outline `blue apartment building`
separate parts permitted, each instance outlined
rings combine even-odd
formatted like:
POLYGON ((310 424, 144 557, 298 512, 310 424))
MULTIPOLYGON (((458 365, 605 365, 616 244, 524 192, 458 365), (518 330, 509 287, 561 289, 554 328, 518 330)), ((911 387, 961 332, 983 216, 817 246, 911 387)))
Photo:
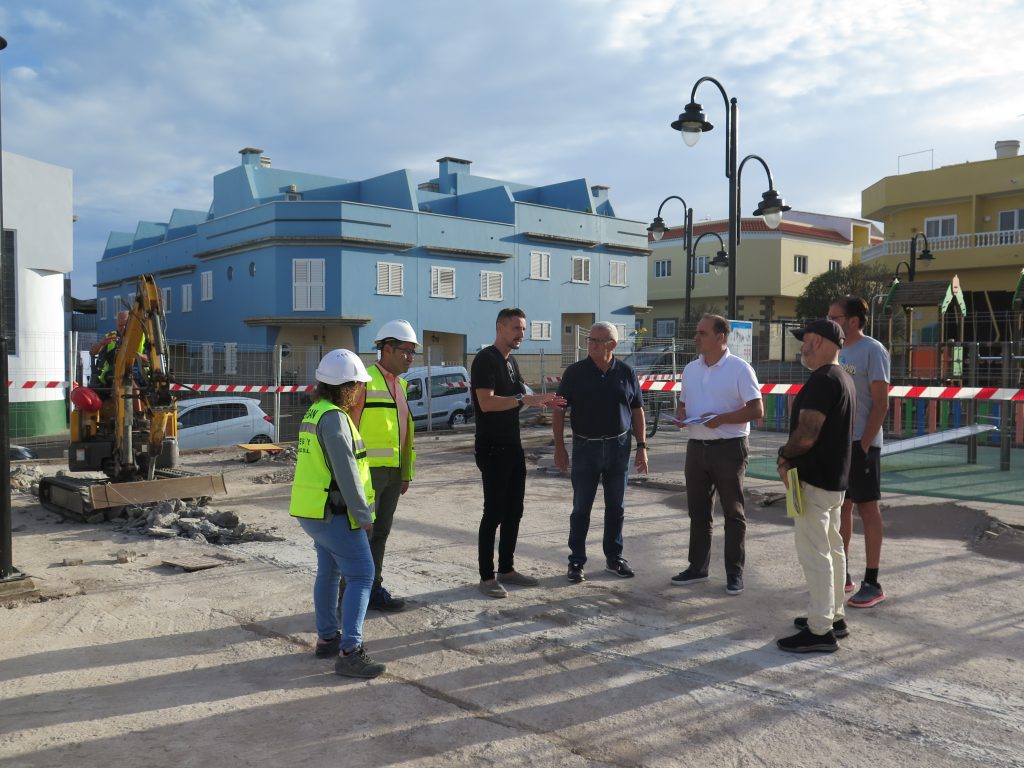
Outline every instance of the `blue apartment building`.
POLYGON ((558 354, 576 328, 602 319, 618 325, 622 337, 633 331, 639 313, 647 312, 647 224, 616 217, 605 187, 579 179, 536 187, 471 175, 469 160, 441 157, 436 178, 418 183, 407 169, 357 181, 275 168, 260 149, 244 148, 240 165, 213 177, 213 200, 208 211, 174 209, 167 222, 139 222, 132 233, 112 232, 96 271, 100 331, 113 327, 115 314, 133 295, 137 275, 153 272, 162 291, 169 338, 199 358, 200 371, 234 373, 232 361, 243 349, 281 346, 305 358, 299 366, 307 374, 322 351, 341 346, 371 355, 375 330, 388 319, 405 318, 414 325, 432 362, 461 361, 493 341, 495 316, 502 306, 521 306, 529 316, 522 354, 558 354))

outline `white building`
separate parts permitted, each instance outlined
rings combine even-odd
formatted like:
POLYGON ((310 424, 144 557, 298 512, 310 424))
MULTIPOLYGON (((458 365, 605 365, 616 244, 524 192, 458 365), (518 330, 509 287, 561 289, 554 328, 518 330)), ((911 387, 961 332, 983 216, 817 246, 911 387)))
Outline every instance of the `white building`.
POLYGON ((73 251, 72 170, 3 151, 2 163, 4 262, 2 266, 4 292, 0 307, 9 338, 10 434, 11 438, 58 433, 66 429, 64 388, 21 388, 25 381, 62 381, 65 376, 64 306, 64 274, 72 270, 73 251))

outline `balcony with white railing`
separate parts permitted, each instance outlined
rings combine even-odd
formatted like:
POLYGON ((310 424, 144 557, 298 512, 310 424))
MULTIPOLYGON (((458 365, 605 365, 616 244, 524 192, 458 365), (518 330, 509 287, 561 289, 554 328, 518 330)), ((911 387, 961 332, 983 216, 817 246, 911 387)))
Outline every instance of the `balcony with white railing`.
MULTIPOLYGON (((932 252, 978 248, 989 248, 1024 244, 1024 229, 991 232, 973 233, 942 237, 928 238, 928 247, 932 252)), ((909 256, 911 240, 907 239, 886 241, 863 249, 861 253, 861 261, 865 263, 886 256, 909 256)), ((918 256, 924 247, 923 242, 918 241, 918 256)))

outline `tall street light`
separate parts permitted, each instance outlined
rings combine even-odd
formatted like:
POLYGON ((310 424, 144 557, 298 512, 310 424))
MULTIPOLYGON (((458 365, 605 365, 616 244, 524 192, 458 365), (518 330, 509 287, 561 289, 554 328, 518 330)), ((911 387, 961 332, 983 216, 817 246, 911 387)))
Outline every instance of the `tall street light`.
MULTIPOLYGON (((8 351, 7 333, 13 330, 6 327, 6 306, 8 286, 4 285, 3 276, 7 256, 4 252, 5 237, 3 228, 2 151, 2 138, 0 138, 0 477, 10 478, 9 432, 8 351)), ((0 587, 9 582, 21 581, 26 577, 13 566, 12 553, 12 525, 10 484, 6 483, 5 487, 0 491, 0 587)), ((0 52, 7 47, 7 41, 0 36, 0 52)))
MULTIPOLYGON (((707 121, 701 105, 695 101, 697 88, 706 81, 714 84, 722 95, 727 113, 726 136, 726 165, 725 174, 729 182, 729 213, 728 254, 730 254, 728 276, 728 315, 730 319, 737 319, 736 289, 736 277, 740 234, 738 148, 738 104, 735 98, 730 99, 721 83, 717 79, 706 76, 697 80, 691 91, 690 101, 677 120, 671 123, 672 128, 681 132, 684 142, 691 147, 695 145, 703 132, 712 130, 714 125, 707 121)), ((777 228, 783 211, 789 210, 775 192, 772 187, 763 196, 762 202, 755 214, 764 216, 766 225, 773 229, 777 228)))
POLYGON ((647 229, 655 241, 660 241, 668 230, 661 216, 663 206, 671 200, 678 200, 685 208, 684 226, 685 274, 685 302, 684 306, 685 322, 688 327, 690 322, 691 308, 691 294, 693 286, 692 272, 693 258, 692 242, 693 236, 693 211, 680 196, 670 196, 664 199, 659 206, 657 213, 652 223, 647 229))
POLYGON ((919 259, 922 261, 931 261, 935 259, 929 248, 927 237, 922 233, 918 232, 910 239, 910 256, 909 263, 903 260, 897 264, 894 277, 898 280, 900 267, 904 265, 907 269, 909 283, 913 282, 916 274, 916 263, 919 259), (923 239, 924 243, 924 248, 919 256, 917 253, 917 238, 923 239))

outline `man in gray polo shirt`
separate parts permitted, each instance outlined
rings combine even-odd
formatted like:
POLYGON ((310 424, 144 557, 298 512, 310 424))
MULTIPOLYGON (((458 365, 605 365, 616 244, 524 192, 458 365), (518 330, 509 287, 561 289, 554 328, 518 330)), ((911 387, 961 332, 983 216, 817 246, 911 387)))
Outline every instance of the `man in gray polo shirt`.
POLYGON ((675 585, 686 585, 706 581, 708 577, 712 536, 714 499, 717 492, 724 517, 726 590, 731 596, 743 592, 743 572, 745 561, 745 520, 743 482, 749 455, 748 438, 751 421, 763 418, 763 405, 759 385, 751 365, 728 351, 729 322, 722 316, 705 314, 698 324, 694 340, 699 357, 685 367, 676 417, 689 431, 685 463, 687 503, 690 520, 688 567, 670 580, 675 585))

